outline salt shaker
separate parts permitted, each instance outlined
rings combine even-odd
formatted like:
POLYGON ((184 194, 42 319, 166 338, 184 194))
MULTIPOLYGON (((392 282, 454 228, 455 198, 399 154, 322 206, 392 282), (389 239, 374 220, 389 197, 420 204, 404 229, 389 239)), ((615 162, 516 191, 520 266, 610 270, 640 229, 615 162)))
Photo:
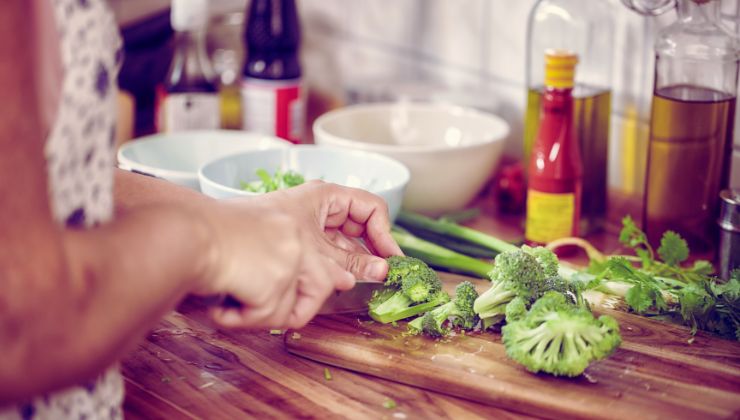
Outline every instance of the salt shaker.
POLYGON ((730 273, 733 269, 740 268, 740 190, 730 189, 720 191, 720 207, 719 216, 717 222, 720 228, 719 255, 719 263, 720 277, 724 279, 729 279, 730 273))

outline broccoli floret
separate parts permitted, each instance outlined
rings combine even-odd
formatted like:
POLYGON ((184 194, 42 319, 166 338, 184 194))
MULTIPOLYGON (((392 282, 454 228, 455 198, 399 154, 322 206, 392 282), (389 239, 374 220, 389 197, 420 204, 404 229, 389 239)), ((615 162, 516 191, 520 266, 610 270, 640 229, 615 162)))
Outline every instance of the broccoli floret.
POLYGON ((527 304, 526 300, 520 297, 515 297, 510 303, 506 305, 505 312, 506 322, 509 323, 518 320, 522 318, 526 315, 527 311, 527 304))
POLYGON ((432 271, 436 277, 436 273, 429 268, 427 264, 417 258, 405 256, 392 256, 385 259, 390 267, 386 276, 385 286, 401 287, 403 279, 408 277, 412 273, 427 272, 432 271))
POLYGON ((537 261, 543 269, 545 277, 558 276, 559 262, 557 256, 549 249, 542 247, 530 247, 526 245, 522 245, 521 250, 535 257, 537 261))
POLYGON ((550 291, 555 291, 564 295, 571 304, 580 305, 578 306, 585 305, 585 301, 582 299, 581 290, 578 283, 570 281, 557 274, 556 275, 548 277, 537 287, 533 291, 533 296, 535 300, 541 297, 546 293, 550 291))
POLYGON ((473 310, 473 304, 478 295, 473 284, 467 281, 458 284, 455 291, 455 298, 451 301, 434 309, 423 316, 417 318, 410 322, 408 326, 410 331, 414 333, 422 332, 433 337, 438 337, 446 335, 449 330, 445 325, 448 320, 451 327, 458 327, 464 329, 471 329, 478 323, 478 317, 473 310))
POLYGON ((401 289, 414 303, 424 302, 441 290, 442 285, 437 273, 420 261, 424 268, 410 271, 407 275, 402 278, 401 285, 401 289))
POLYGON ((495 260, 495 267, 489 274, 494 285, 476 300, 474 307, 475 311, 483 321, 483 327, 487 328, 503 320, 506 313, 506 307, 515 297, 520 297, 523 301, 517 305, 523 304, 525 310, 533 302, 549 291, 557 291, 569 297, 573 303, 583 304, 578 287, 558 275, 558 260, 554 253, 545 248, 537 247, 522 246, 521 249, 505 252, 498 255, 495 260))
POLYGON ((493 285, 489 290, 485 292, 475 301, 474 310, 484 322, 484 327, 490 326, 495 322, 502 320, 506 306, 511 300, 518 296, 522 297, 526 301, 530 301, 537 297, 536 295, 543 286, 546 277, 544 269, 535 256, 520 249, 502 253, 495 258, 495 267, 490 274, 493 285))
POLYGON ((389 271, 385 281, 386 288, 374 294, 369 303, 369 313, 372 318, 381 323, 387 323, 415 316, 428 311, 449 301, 449 296, 441 290, 441 282, 436 273, 423 262, 415 258, 394 256, 387 259, 389 266, 389 271))
POLYGON ((596 319, 589 310, 581 306, 571 305, 563 295, 557 292, 548 292, 533 304, 529 312, 521 318, 508 323, 502 329, 502 338, 508 355, 532 372, 543 371, 554 375, 573 376, 581 375, 591 361, 603 359, 613 352, 621 342, 618 323, 612 318, 606 315, 596 319))

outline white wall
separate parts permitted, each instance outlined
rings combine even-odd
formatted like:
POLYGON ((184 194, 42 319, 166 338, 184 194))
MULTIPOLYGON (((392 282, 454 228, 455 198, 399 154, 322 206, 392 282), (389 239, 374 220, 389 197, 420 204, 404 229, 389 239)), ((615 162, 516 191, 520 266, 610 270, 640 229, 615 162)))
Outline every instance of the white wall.
MULTIPOLYGON (((506 152, 516 155, 520 154, 525 95, 525 52, 527 16, 537 0, 298 0, 304 28, 304 62, 307 77, 316 91, 340 100, 329 102, 387 99, 405 95, 420 98, 450 97, 461 103, 480 107, 504 116, 513 128, 506 152)), ((640 16, 613 0, 617 23, 610 148, 609 184, 630 193, 640 194, 648 130, 653 71, 652 38, 658 29, 674 19, 674 13, 655 19, 640 16)), ((740 136, 736 135, 734 185, 740 188, 740 136)), ((739 0, 723 0, 726 12, 735 17, 739 0)))

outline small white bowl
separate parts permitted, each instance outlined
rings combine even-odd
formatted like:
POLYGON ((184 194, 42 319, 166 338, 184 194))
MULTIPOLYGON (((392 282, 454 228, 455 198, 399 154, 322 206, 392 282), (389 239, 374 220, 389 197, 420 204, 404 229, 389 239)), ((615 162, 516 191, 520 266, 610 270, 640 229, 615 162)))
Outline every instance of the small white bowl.
POLYGON ((205 163, 219 157, 241 151, 288 147, 290 143, 279 138, 250 132, 229 130, 200 130, 151 135, 128 142, 121 146, 118 152, 118 166, 123 169, 157 177, 197 190, 199 189, 198 170, 205 163))
POLYGON ((380 153, 398 160, 409 168, 411 176, 403 204, 406 209, 434 215, 461 209, 471 201, 489 178, 500 157, 509 129, 508 123, 497 116, 469 108, 433 103, 398 102, 353 105, 328 112, 317 119, 313 126, 315 142, 319 144, 380 153))
POLYGON ((387 202, 391 219, 394 220, 401 206, 405 188, 409 180, 409 171, 404 165, 390 158, 378 154, 316 145, 299 145, 286 148, 244 152, 219 158, 204 165, 199 172, 200 187, 204 194, 219 199, 260 194, 244 191, 240 186, 241 182, 250 182, 259 179, 255 172, 261 168, 272 174, 277 170, 293 170, 303 175, 306 180, 318 179, 350 187, 363 189, 379 195, 387 202))

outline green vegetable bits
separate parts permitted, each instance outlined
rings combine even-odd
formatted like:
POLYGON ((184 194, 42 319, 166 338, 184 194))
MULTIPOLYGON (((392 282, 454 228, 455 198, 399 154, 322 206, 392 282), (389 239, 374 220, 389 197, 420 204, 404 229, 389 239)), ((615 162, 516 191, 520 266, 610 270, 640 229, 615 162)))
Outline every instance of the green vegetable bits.
POLYGON ((256 174, 260 179, 256 181, 248 182, 241 182, 242 189, 249 192, 260 193, 265 193, 288 188, 302 184, 305 182, 303 175, 291 170, 285 171, 285 172, 278 170, 272 176, 265 170, 261 168, 256 170, 256 174))

